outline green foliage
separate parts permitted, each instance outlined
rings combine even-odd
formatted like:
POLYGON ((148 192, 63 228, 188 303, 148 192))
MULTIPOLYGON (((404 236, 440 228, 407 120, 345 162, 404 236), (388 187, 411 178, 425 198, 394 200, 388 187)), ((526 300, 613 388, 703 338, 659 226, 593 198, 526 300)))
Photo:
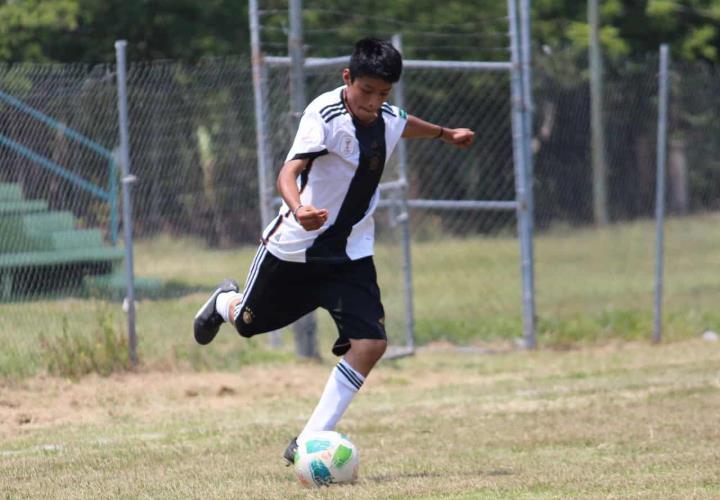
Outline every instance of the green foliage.
POLYGON ((718 33, 715 26, 707 25, 691 29, 682 44, 682 55, 684 59, 692 59, 696 57, 700 57, 709 60, 717 60, 718 52, 718 47, 712 43, 717 37, 718 33))
POLYGON ((89 334, 70 328, 67 317, 63 317, 62 330, 59 336, 51 336, 43 333, 39 339, 43 358, 47 371, 51 374, 76 379, 86 374, 95 373, 106 376, 114 372, 129 370, 129 354, 126 336, 117 326, 115 318, 106 310, 98 310, 96 320, 93 331, 89 334))
MULTIPOLYGON (((249 52, 248 3, 228 0, 173 0, 29 0, 18 2, 0 1, 0 60, 108 61, 113 59, 112 43, 117 39, 128 39, 131 60, 174 58, 189 60, 209 55, 218 56, 249 52)), ((489 0, 445 2, 430 0, 397 0, 390 2, 367 0, 315 0, 304 4, 305 45, 310 56, 335 56, 349 51, 354 40, 367 34, 388 38, 395 33, 403 33, 406 54, 413 58, 494 59, 506 57, 506 3, 489 0)), ((720 0, 645 0, 638 2, 606 0, 600 2, 603 47, 609 57, 655 51, 660 42, 672 43, 677 58, 717 61, 720 38, 717 28, 720 17, 720 0)), ((580 53, 587 45, 587 3, 570 0, 534 0, 533 5, 533 35, 539 46, 548 46, 555 50, 569 47, 580 53)), ((286 53, 288 18, 286 0, 261 0, 263 39, 268 51, 286 53)))
POLYGON ((6 0, 0 3, 0 60, 18 60, 29 61, 46 60, 50 58, 47 52, 56 35, 64 31, 73 31, 78 28, 80 7, 78 0, 35 0, 13 1, 6 0))

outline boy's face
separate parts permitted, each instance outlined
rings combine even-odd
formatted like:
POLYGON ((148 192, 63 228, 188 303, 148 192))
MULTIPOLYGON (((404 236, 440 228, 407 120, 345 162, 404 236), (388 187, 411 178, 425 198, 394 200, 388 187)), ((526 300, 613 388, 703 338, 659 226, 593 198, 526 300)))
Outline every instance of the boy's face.
POLYGON ((343 72, 343 79, 347 87, 346 94, 346 98, 353 114, 363 123, 372 123, 378 118, 382 105, 387 99, 392 88, 391 84, 379 78, 369 77, 358 77, 351 81, 349 69, 345 68, 343 72))

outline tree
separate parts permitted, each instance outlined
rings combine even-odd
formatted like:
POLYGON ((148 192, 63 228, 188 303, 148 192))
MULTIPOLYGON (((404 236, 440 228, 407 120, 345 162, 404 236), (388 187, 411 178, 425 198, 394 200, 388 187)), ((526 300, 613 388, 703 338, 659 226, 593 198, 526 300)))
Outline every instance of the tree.
POLYGON ((5 0, 0 3, 0 60, 9 61, 41 61, 50 59, 47 50, 54 37, 64 31, 75 31, 79 25, 80 9, 79 0, 28 0, 21 2, 5 0))

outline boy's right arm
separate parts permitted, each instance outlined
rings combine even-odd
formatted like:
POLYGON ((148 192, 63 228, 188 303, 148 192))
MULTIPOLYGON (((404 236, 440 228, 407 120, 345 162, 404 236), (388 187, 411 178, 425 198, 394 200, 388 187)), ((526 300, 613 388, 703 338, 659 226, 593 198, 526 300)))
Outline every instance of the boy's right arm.
POLYGON ((276 185, 279 193, 291 211, 298 223, 307 231, 317 230, 323 226, 327 220, 328 214, 327 209, 318 209, 311 205, 302 205, 300 199, 300 194, 297 185, 297 178, 307 167, 310 159, 294 159, 285 163, 281 169, 277 179, 276 185))

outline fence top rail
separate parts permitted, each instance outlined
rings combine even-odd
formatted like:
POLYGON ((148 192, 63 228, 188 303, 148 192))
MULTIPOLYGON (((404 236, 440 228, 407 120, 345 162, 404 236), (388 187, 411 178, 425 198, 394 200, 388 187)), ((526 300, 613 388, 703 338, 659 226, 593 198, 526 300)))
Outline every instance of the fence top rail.
POLYGON ((378 207, 385 207, 401 205, 404 203, 411 209, 448 210, 460 210, 479 211, 483 210, 492 211, 513 211, 517 210, 519 205, 516 201, 493 201, 471 200, 440 200, 418 199, 409 199, 405 201, 394 199, 380 199, 378 207))
MULTIPOLYGON (((403 61, 403 68, 420 69, 448 69, 469 70, 492 71, 510 71, 513 63, 505 61, 496 62, 478 61, 425 60, 420 60, 408 59, 403 61)), ((345 65, 349 62, 349 56, 325 58, 306 58, 303 65, 307 68, 314 68, 329 67, 345 65)), ((291 61, 290 57, 286 56, 264 56, 265 63, 270 66, 289 66, 291 61)))

